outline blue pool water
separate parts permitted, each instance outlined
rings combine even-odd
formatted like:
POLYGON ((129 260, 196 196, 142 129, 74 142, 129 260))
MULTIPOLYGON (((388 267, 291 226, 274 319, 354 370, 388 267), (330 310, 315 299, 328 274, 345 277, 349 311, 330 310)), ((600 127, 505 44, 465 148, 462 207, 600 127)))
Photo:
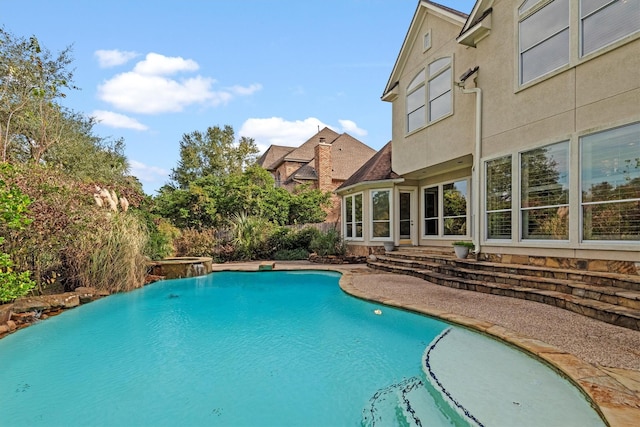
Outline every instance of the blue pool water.
POLYGON ((164 281, 126 294, 118 294, 66 312, 0 340, 0 423, 13 426, 42 425, 141 426, 145 425, 304 426, 406 425, 407 407, 401 397, 421 391, 420 413, 433 418, 421 425, 468 425, 426 381, 422 363, 426 347, 451 325, 430 318, 358 300, 341 292, 337 284, 340 275, 326 272, 292 272, 228 273, 224 272, 196 278, 164 281))

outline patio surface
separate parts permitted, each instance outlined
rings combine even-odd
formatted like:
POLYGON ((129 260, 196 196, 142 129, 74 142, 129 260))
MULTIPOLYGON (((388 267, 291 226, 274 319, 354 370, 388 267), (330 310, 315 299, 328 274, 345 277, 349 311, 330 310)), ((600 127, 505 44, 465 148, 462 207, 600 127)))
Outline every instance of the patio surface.
MULTIPOLYGON (((324 265, 301 261, 275 261, 275 270, 331 270, 343 273, 340 283, 342 289, 353 296, 429 315, 494 336, 523 349, 560 370, 582 389, 597 405, 609 424, 616 427, 640 425, 640 331, 631 330, 606 323, 565 310, 536 302, 444 287, 410 276, 379 272, 362 265, 324 265)), ((213 271, 257 271, 261 262, 214 264, 213 271)))

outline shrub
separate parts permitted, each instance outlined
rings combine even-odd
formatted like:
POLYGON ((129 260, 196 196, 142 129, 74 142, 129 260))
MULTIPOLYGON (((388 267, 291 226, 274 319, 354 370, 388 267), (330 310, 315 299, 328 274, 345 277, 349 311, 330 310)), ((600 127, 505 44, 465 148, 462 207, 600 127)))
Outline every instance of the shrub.
POLYGON ((273 260, 277 260, 285 261, 290 260, 305 260, 309 258, 309 253, 306 249, 300 248, 284 250, 277 251, 273 256, 273 260))
POLYGON ((237 258, 244 260, 267 258, 270 254, 267 244, 269 235, 272 229, 273 225, 269 222, 257 216, 249 216, 243 213, 234 215, 231 224, 233 232, 233 238, 232 243, 234 247, 237 258))
POLYGON ((180 232, 179 236, 174 239, 173 243, 175 247, 177 256, 192 256, 196 257, 205 256, 212 256, 219 251, 218 250, 220 243, 216 237, 216 230, 212 228, 206 228, 201 230, 193 229, 185 229, 180 232))
POLYGON ((146 227, 135 216, 128 213, 109 213, 100 211, 103 220, 96 220, 75 236, 75 244, 70 246, 66 250, 66 260, 69 267, 68 287, 88 286, 107 291, 111 293, 131 290, 142 285, 146 274, 146 265, 143 250, 147 242, 147 234, 146 227))
POLYGON ((310 249, 320 256, 340 255, 344 255, 346 251, 346 247, 337 229, 333 228, 324 233, 320 232, 310 243, 310 249))
POLYGON ((316 238, 320 236, 321 232, 317 228, 308 226, 293 234, 291 241, 292 248, 304 248, 311 252, 311 242, 316 238))
MULTIPOLYGON (((9 188, 6 182, 1 178, 6 174, 13 174, 13 168, 6 164, 1 165, 0 186, 0 230, 4 233, 10 230, 12 231, 21 230, 32 221, 26 217, 27 209, 31 203, 30 199, 18 189, 13 186, 9 188)), ((0 252, 0 303, 11 301, 26 294, 35 287, 36 283, 30 279, 30 271, 18 272, 14 271, 14 263, 8 253, 0 252)), ((4 242, 6 238, 0 236, 0 247, 4 242)))

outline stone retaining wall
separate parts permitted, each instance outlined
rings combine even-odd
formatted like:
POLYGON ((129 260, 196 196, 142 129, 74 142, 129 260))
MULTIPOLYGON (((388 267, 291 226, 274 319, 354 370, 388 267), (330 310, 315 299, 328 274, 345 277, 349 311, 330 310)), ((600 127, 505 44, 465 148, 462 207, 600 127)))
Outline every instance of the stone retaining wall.
POLYGON ((499 263, 514 264, 520 264, 544 267, 581 270, 636 275, 640 275, 640 262, 626 261, 589 259, 549 257, 505 254, 495 254, 481 253, 479 260, 499 263))
POLYGON ((108 295, 108 292, 86 287, 79 287, 73 292, 67 292, 62 294, 24 297, 17 299, 14 303, 8 304, 0 305, 0 338, 14 331, 30 325, 38 321, 60 313, 65 310, 90 302, 108 295))

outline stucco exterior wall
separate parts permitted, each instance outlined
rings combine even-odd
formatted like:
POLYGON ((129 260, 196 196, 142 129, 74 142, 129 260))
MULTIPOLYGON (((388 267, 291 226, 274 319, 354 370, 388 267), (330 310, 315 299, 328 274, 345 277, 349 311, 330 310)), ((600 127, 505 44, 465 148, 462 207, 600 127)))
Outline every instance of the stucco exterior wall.
POLYGON ((461 32, 461 25, 452 23, 444 19, 425 14, 414 36, 406 63, 402 69, 399 81, 399 95, 393 103, 392 131, 394 144, 393 169, 396 173, 403 175, 422 170, 450 159, 470 154, 473 150, 474 132, 474 105, 472 96, 463 94, 452 82, 453 98, 453 115, 447 116, 411 133, 407 133, 406 89, 417 74, 435 60, 445 57, 451 57, 453 62, 452 75, 454 82, 467 70, 475 65, 475 52, 457 43, 454 38, 461 32), (429 31, 431 38, 431 49, 423 50, 423 37, 429 31), (447 149, 442 151, 442 141, 446 141, 447 149))
MULTIPOLYGON (((497 0, 491 3, 491 29, 488 35, 476 42, 476 47, 468 47, 456 42, 461 26, 424 6, 419 7, 389 83, 398 81, 398 85, 386 99, 392 101, 393 170, 405 178, 417 180, 419 212, 416 221, 422 223, 422 187, 472 175, 469 159, 474 155, 476 97, 453 86, 453 114, 407 134, 406 88, 419 71, 438 58, 453 56, 453 77, 455 81, 467 70, 479 65, 479 72, 466 82, 466 88, 479 87, 482 91, 482 131, 478 181, 480 193, 469 195, 479 209, 482 251, 488 253, 518 254, 632 261, 640 261, 637 241, 581 242, 580 167, 580 138, 591 133, 640 122, 640 36, 637 32, 583 58, 579 57, 579 29, 578 0, 571 0, 570 37, 570 63, 523 85, 519 84, 518 25, 518 6, 523 2, 512 0, 497 0), (519 173, 519 153, 561 141, 569 141, 569 240, 520 240, 519 173), (489 241, 484 234, 484 161, 508 154, 513 157, 513 179, 512 238, 508 241, 489 241), (423 37, 428 31, 431 35, 431 48, 425 51, 423 47, 423 37)), ((419 245, 449 245, 449 241, 441 237, 421 239, 419 245)), ((394 236, 399 231, 394 221, 394 236)), ((472 209, 467 220, 472 221, 472 209)))

